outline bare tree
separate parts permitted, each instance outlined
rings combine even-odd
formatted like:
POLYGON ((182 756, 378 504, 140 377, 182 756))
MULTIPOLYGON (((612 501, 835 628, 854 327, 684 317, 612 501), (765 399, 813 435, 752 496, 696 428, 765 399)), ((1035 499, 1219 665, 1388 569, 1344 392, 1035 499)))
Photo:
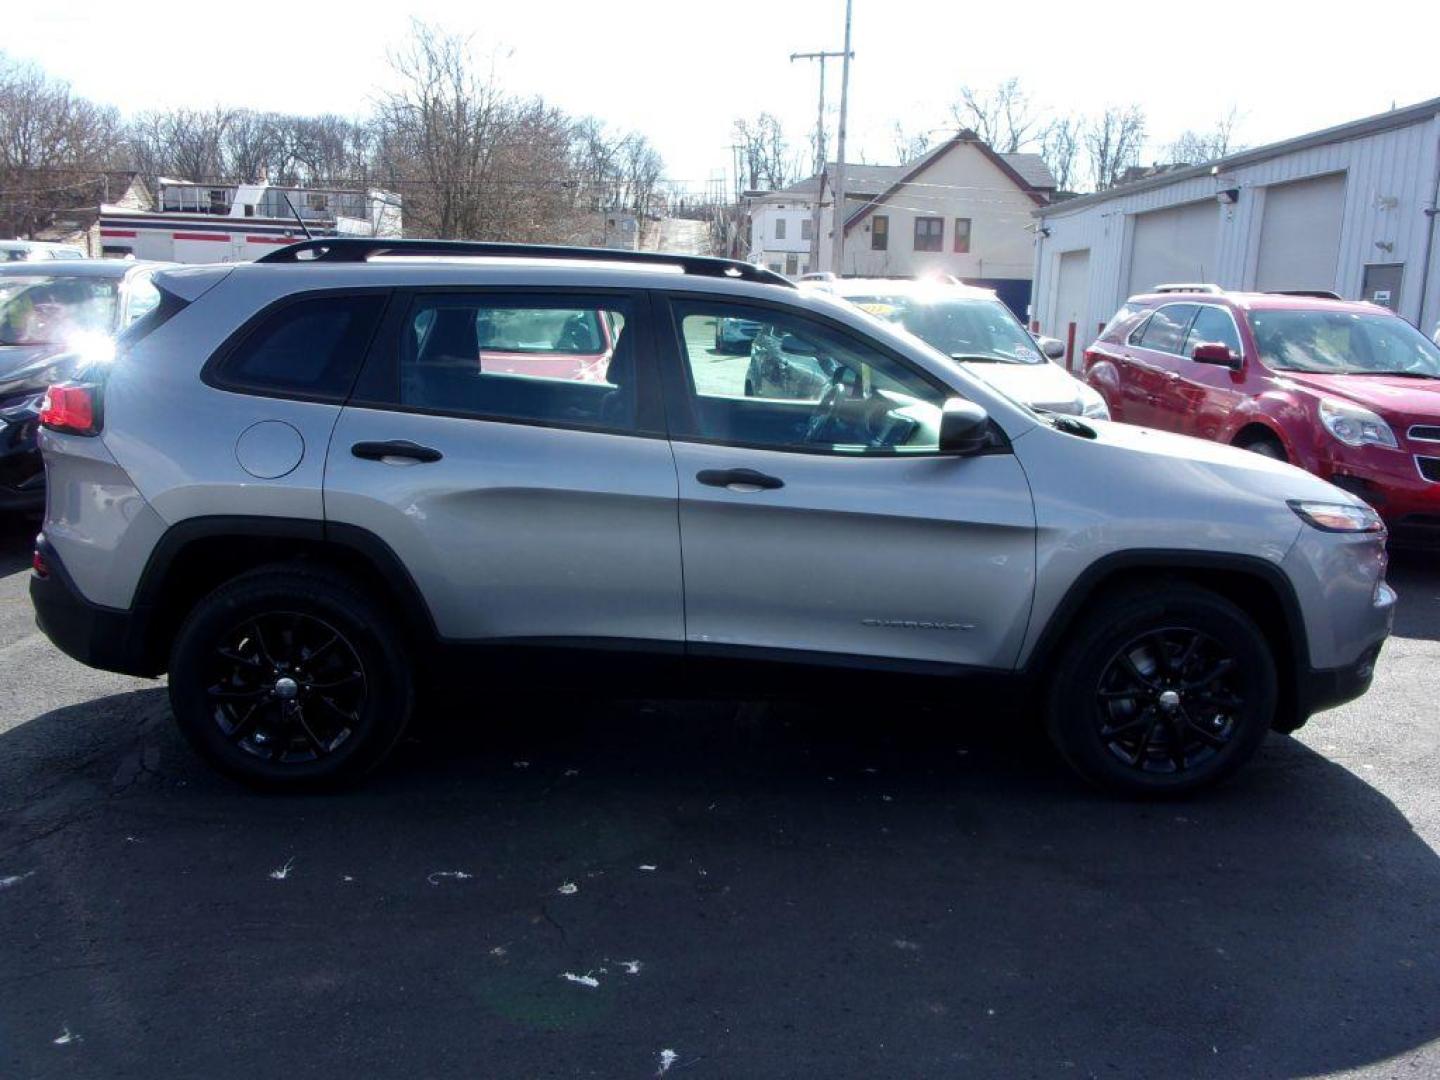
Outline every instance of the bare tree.
POLYGON ((0 53, 0 230, 30 236, 50 223, 57 212, 95 199, 98 173, 114 163, 120 140, 120 124, 115 110, 75 96, 67 83, 52 78, 33 65, 15 63, 0 53))
POLYGON ((743 176, 749 189, 778 189, 789 185, 799 178, 801 170, 784 135, 780 121, 772 114, 763 112, 753 119, 736 119, 732 129, 733 140, 739 148, 743 176))
POLYGON ((967 85, 960 88, 960 100, 951 106, 952 116, 961 127, 973 131, 997 153, 1013 153, 1023 150, 1041 137, 1044 125, 1029 96, 1021 86, 1017 77, 999 82, 991 91, 978 91, 967 85))
POLYGON ((1146 130, 1146 119, 1142 108, 1136 104, 1124 108, 1112 106, 1087 123, 1083 136, 1083 142, 1088 156, 1092 182, 1097 191, 1116 185, 1127 168, 1137 163, 1146 130))
POLYGON ((932 132, 924 130, 911 130, 906 128, 901 121, 895 120, 892 129, 892 145, 896 161, 900 163, 910 162, 921 157, 930 149, 932 142, 932 132))
POLYGON ((1241 118, 1237 108, 1232 106, 1228 112, 1217 121, 1209 133, 1203 133, 1187 130, 1165 149, 1167 162, 1176 163, 1196 164, 1221 158, 1242 148, 1234 141, 1235 130, 1241 118))
POLYGON ((1041 153, 1056 182, 1056 191, 1072 191, 1079 180, 1078 171, 1083 121, 1077 116, 1063 116, 1052 120, 1046 128, 1041 139, 1041 153))

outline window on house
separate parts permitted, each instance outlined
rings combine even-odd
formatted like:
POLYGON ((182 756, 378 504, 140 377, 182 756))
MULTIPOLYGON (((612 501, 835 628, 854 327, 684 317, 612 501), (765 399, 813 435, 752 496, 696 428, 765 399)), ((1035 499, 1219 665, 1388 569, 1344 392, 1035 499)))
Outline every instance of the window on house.
POLYGON ((807 241, 813 239, 813 221, 810 217, 801 220, 801 239, 807 241))
POLYGON ((960 254, 969 253, 971 237, 971 219, 965 218, 956 218, 954 227, 953 252, 960 254))
POLYGON ((883 251, 888 249, 888 216, 876 215, 872 217, 871 238, 871 249, 883 251))
POLYGON ((942 250, 943 244, 943 218, 935 217, 916 217, 914 224, 914 250, 918 252, 938 252, 942 250))
POLYGON ((795 253, 786 254, 785 263, 785 274, 794 277, 798 272, 798 257, 795 253))
POLYGON ((307 207, 313 211, 325 211, 328 207, 328 195, 319 193, 308 193, 306 199, 307 207))
POLYGON ((782 240, 786 238, 786 231, 787 221, 783 218, 777 218, 775 225, 775 239, 782 240))

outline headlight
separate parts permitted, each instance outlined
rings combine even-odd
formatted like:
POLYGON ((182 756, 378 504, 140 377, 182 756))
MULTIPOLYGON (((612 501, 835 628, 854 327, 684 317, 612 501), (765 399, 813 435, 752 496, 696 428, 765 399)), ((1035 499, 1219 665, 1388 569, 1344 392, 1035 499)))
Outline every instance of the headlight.
POLYGON ((1311 526, 1322 531, 1340 533, 1374 533, 1384 531, 1384 524, 1378 513, 1368 506, 1295 500, 1291 500, 1288 504, 1302 520, 1311 526))
POLYGON ((1102 395, 1087 385, 1082 384, 1083 388, 1080 395, 1082 406, 1081 415, 1088 418, 1107 420, 1111 419, 1110 411, 1102 395))
POLYGON ((1352 403, 1323 397, 1319 404, 1319 417, 1325 428, 1338 440, 1347 446, 1358 447, 1368 444, 1398 449, 1398 443, 1388 424, 1373 411, 1352 403))

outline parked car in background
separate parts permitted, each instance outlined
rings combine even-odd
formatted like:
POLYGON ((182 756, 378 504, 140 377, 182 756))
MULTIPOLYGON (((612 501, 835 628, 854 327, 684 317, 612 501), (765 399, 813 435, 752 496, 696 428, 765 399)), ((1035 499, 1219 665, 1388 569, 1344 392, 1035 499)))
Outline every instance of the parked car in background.
POLYGON ((154 308, 160 299, 151 276, 162 264, 95 260, 57 261, 44 260, 0 264, 0 511, 39 511, 44 505, 44 471, 36 441, 37 421, 47 386, 65 380, 81 365, 111 352, 115 336, 154 308))
POLYGON ((1386 307, 1323 296, 1224 292, 1212 286, 1132 296, 1085 354, 1085 378, 1106 399, 1115 419, 1234 445, 1299 466, 1364 499, 1383 515, 1397 541, 1440 542, 1440 347, 1386 307))
POLYGON ((752 343, 761 329, 761 324, 752 320, 723 318, 715 319, 715 351, 719 353, 743 353, 749 350, 752 343))
POLYGON ((0 241, 0 263, 54 260, 79 260, 87 257, 85 250, 77 245, 48 242, 18 240, 0 241))
POLYGON ((1210 785, 1241 766, 1272 728, 1293 731, 1313 712, 1365 692, 1393 616, 1380 519, 1363 502, 1295 468, 1222 446, 1028 409, 898 326, 749 264, 660 253, 537 248, 424 241, 325 238, 282 248, 254 263, 161 272, 161 306, 123 338, 116 358, 50 388, 41 420, 50 493, 30 586, 40 628, 66 653, 92 666, 147 676, 167 672, 171 707, 186 738, 217 768, 255 784, 296 788, 356 777, 380 763, 404 732, 418 688, 451 674, 486 687, 500 681, 735 696, 797 686, 876 700, 876 723, 893 723, 897 702, 920 694, 992 723, 976 696, 987 686, 1043 716, 1056 747, 1085 778, 1114 791, 1174 795, 1210 785), (603 309, 621 328, 602 384, 428 363, 415 346, 418 328, 457 308, 471 325, 520 305, 560 313, 603 309), (831 377, 825 386, 767 399, 695 378, 716 363, 709 339, 716 317, 755 321, 831 377))
POLYGON ((1086 384, 1049 361, 1063 345, 1054 339, 1036 339, 992 291, 943 280, 835 279, 806 286, 831 293, 876 316, 901 327, 1010 396, 1039 411, 1109 419, 1103 399, 1086 384))
POLYGON ((611 323, 602 312, 592 309, 529 308, 522 299, 514 306, 497 306, 479 313, 460 296, 428 309, 424 318, 416 321, 413 331, 417 374, 443 379, 445 370, 452 369, 462 376, 480 372, 597 383, 604 382, 615 335, 611 323))

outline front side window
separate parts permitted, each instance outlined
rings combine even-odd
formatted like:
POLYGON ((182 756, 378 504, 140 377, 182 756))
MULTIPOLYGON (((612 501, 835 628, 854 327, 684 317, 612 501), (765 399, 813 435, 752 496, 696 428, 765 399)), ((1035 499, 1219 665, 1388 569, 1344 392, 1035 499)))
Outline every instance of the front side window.
POLYGON ((941 411, 947 392, 892 355, 809 317, 772 310, 694 301, 676 305, 688 369, 695 436, 708 441, 785 450, 858 455, 936 453, 941 411), (716 319, 754 321, 759 327, 748 356, 722 356, 713 349, 716 319))
POLYGON ((415 298, 402 326, 399 363, 399 401, 410 408, 485 419, 518 420, 619 430, 633 429, 636 411, 635 342, 626 339, 625 328, 630 321, 628 300, 477 294, 423 295, 415 298))
POLYGON ((1196 304, 1171 304, 1157 309, 1144 328, 1138 343, 1141 347, 1173 354, 1181 353, 1188 328, 1196 312, 1196 304))
POLYGON ((0 276, 0 346, 29 345, 64 345, 79 337, 112 333, 119 293, 116 281, 105 279, 43 275, 0 276))
POLYGON ((956 218, 954 231, 953 252, 959 254, 970 253, 972 220, 968 218, 956 218))
POLYGON ((915 222, 914 250, 918 252, 938 252, 942 250, 944 225, 943 218, 933 217, 916 217, 915 222))
POLYGON ((1241 344, 1235 323, 1228 311, 1214 306, 1203 305, 1196 316, 1184 345, 1183 354, 1188 357, 1192 355, 1197 345, 1204 343, 1220 343, 1226 345, 1235 356, 1240 356, 1242 351, 1241 344))
POLYGON ((1326 310, 1252 310, 1248 317, 1261 359, 1269 368, 1317 374, 1370 375, 1377 374, 1440 378, 1440 348, 1402 319, 1392 315, 1326 310))
POLYGON ((317 297, 286 304, 265 317, 220 359, 213 378, 224 388, 285 396, 293 395, 343 401, 350 392, 386 298, 381 292, 361 295, 317 297))
POLYGON ((871 242, 872 250, 878 250, 883 251, 888 249, 888 216, 882 215, 876 215, 872 217, 871 242))

